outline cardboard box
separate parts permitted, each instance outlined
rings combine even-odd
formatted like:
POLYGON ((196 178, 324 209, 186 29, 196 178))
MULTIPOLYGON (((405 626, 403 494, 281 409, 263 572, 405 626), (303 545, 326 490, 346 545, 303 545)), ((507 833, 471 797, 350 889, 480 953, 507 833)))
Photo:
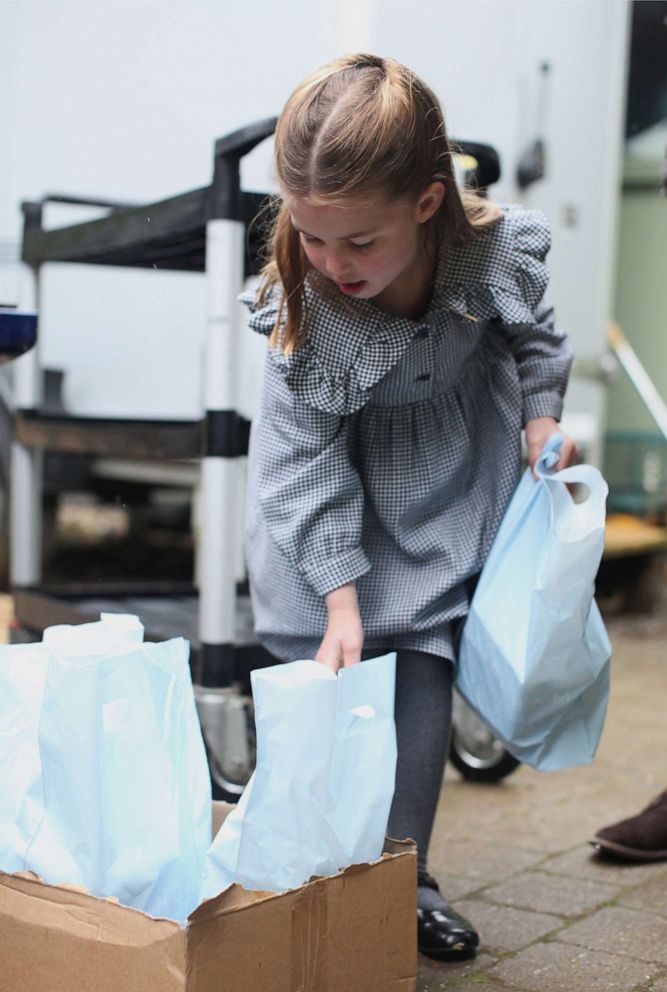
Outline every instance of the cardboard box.
MULTIPOLYGON (((108 899, 98 899, 72 887, 48 885, 32 875, 0 873, 0 987, 3 992, 414 992, 416 988, 416 860, 414 843, 388 841, 382 858, 370 864, 352 866, 333 877, 320 878, 283 893, 249 892, 235 884, 219 896, 202 904, 190 917, 185 928, 170 920, 157 919, 108 899)), ((215 830, 231 807, 216 803, 213 808, 215 830)))

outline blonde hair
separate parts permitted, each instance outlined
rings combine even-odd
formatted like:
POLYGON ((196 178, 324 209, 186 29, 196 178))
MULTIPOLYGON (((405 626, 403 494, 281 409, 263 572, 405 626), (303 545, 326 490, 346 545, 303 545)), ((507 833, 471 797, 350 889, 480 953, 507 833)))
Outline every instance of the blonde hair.
MULTIPOLYGON (((447 191, 441 206, 432 220, 438 245, 463 244, 500 218, 499 207, 471 191, 460 191, 457 185, 441 106, 431 89, 399 62, 368 54, 345 55, 313 72, 297 87, 282 111, 275 133, 275 171, 283 195, 319 203, 339 202, 353 196, 397 198, 420 195, 434 180, 444 182, 447 191)), ((279 209, 270 240, 270 257, 263 270, 260 303, 278 286, 282 287, 281 308, 269 343, 291 353, 307 340, 305 282, 311 268, 285 203, 279 209)))

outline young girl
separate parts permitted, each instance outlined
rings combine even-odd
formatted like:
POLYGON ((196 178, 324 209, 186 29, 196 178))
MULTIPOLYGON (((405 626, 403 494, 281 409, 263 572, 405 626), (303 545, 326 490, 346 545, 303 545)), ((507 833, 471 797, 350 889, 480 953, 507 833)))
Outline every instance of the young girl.
MULTIPOLYGON (((468 607, 471 583, 481 569, 520 473, 521 429, 525 429, 530 465, 558 424, 571 356, 565 336, 554 328, 552 310, 543 304, 549 232, 541 214, 516 207, 505 209, 457 187, 441 109, 431 89, 394 60, 364 54, 343 57, 313 73, 294 92, 280 117, 275 136, 275 164, 283 200, 272 237, 272 253, 258 294, 247 296, 251 327, 270 338, 263 394, 250 445, 247 553, 257 634, 280 659, 313 657, 334 669, 387 650, 397 651, 396 716, 399 756, 389 835, 416 839, 418 846, 418 935, 420 950, 439 958, 470 956, 479 942, 473 926, 453 911, 426 870, 427 851, 447 754, 456 635, 468 607)), ((577 446, 566 436, 558 468, 574 459, 577 446)))

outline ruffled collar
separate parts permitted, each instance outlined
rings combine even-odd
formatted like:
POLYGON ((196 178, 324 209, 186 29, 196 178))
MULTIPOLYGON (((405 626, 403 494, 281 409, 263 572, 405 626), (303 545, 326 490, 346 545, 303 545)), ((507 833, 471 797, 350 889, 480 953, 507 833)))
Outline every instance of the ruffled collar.
MULTIPOLYGON (((420 321, 389 315, 370 300, 347 299, 342 303, 319 285, 316 273, 306 283, 307 342, 295 352, 287 355, 277 347, 270 350, 270 359, 296 395, 315 408, 338 415, 347 415, 365 406, 372 388, 398 363, 420 328, 420 321)), ((461 247, 443 249, 439 254, 432 299, 425 315, 445 309, 479 321, 497 318, 505 324, 533 324, 534 312, 546 288, 548 274, 544 261, 551 240, 545 218, 538 212, 510 206, 498 224, 461 247)), ((249 325, 257 332, 270 336, 277 322, 281 297, 277 287, 260 306, 255 293, 245 293, 240 298, 250 309, 249 325)))
MULTIPOLYGON (((388 314, 369 300, 345 300, 343 307, 328 294, 319 291, 309 279, 306 285, 306 315, 309 331, 307 341, 295 352, 286 355, 279 347, 270 349, 270 360, 283 376, 292 390, 308 404, 329 413, 348 415, 364 406, 374 385, 382 379, 401 358, 420 326, 418 322, 388 314)), ((255 293, 244 293, 240 299, 250 308, 249 324, 254 330, 269 336, 275 327, 280 307, 280 289, 275 289, 263 305, 257 305, 255 293)))

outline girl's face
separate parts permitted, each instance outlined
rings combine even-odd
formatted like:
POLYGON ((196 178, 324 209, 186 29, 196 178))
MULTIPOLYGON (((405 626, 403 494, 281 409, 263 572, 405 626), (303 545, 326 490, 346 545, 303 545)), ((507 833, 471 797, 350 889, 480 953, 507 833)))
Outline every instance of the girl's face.
POLYGON ((405 316, 419 316, 427 303, 434 267, 433 253, 428 252, 425 224, 439 208, 444 194, 443 183, 433 182, 417 201, 406 199, 368 201, 350 198, 339 204, 314 205, 303 199, 285 197, 293 225, 300 235, 305 253, 311 265, 335 284, 343 295, 373 300, 386 311, 405 316))

